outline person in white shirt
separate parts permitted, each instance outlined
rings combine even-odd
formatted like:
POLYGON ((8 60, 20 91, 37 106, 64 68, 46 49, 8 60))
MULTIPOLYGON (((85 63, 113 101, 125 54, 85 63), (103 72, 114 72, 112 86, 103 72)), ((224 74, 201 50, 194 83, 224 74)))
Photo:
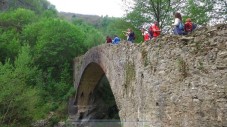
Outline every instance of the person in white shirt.
POLYGON ((174 14, 175 19, 173 24, 171 25, 175 28, 174 29, 173 31, 175 35, 183 35, 184 33, 184 29, 180 28, 180 25, 183 25, 182 20, 181 14, 177 12, 174 14))

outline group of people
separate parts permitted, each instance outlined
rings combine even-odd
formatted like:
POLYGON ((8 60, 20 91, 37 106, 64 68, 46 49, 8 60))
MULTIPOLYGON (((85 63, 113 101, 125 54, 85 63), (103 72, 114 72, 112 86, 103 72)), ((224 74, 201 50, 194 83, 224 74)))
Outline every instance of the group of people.
MULTIPOLYGON (((155 22, 155 23, 151 25, 148 31, 144 28, 142 28, 140 29, 143 37, 144 39, 144 41, 148 41, 149 40, 154 39, 159 36, 161 31, 160 30, 158 26, 157 27, 157 22, 155 22)), ((122 31, 123 33, 126 37, 127 42, 132 43, 134 43, 135 38, 135 34, 133 30, 129 28, 128 27, 127 31, 122 31)), ((112 38, 109 36, 106 37, 106 43, 118 44, 120 42, 120 38, 116 35, 114 35, 114 39, 110 39, 112 38)))
MULTIPOLYGON (((127 31, 122 31, 126 37, 127 39, 126 40, 131 43, 133 43, 135 39, 135 33, 129 28, 128 27, 127 31)), ((110 39, 112 38, 108 36, 106 38, 106 43, 119 44, 120 40, 120 38, 116 35, 114 35, 114 39, 110 39)))
POLYGON ((113 39, 109 36, 106 37, 106 43, 119 44, 120 40, 121 41, 119 37, 116 35, 114 35, 114 39, 112 40, 113 39))
MULTIPOLYGON (((183 23, 182 18, 180 13, 176 12, 175 14, 174 12, 174 23, 172 24, 173 28, 173 33, 176 35, 185 35, 193 31, 196 27, 197 26, 193 23, 192 22, 190 18, 187 18, 185 23, 183 23)), ((158 22, 154 22, 148 29, 142 28, 140 29, 142 34, 143 38, 144 41, 148 41, 154 39, 155 39, 160 35, 161 31, 159 27, 158 26, 158 22)), ((133 29, 128 28, 127 31, 122 31, 126 37, 128 39, 125 39, 129 42, 133 43, 135 39, 135 33, 131 30, 133 29)), ((118 44, 120 42, 120 38, 116 35, 115 34, 113 41, 108 35, 106 38, 106 43, 118 44)))
POLYGON ((175 35, 185 35, 191 33, 196 27, 196 25, 192 22, 190 18, 187 18, 185 23, 183 23, 182 18, 180 13, 176 12, 174 15, 175 19, 174 18, 174 23, 171 25, 174 27, 173 32, 175 35))
POLYGON ((129 28, 128 27, 127 31, 122 31, 126 37, 126 40, 129 42, 133 43, 135 39, 135 34, 133 30, 129 28))
POLYGON ((158 23, 156 22, 154 22, 148 29, 147 31, 145 28, 142 28, 140 29, 143 36, 144 41, 148 41, 152 39, 155 39, 160 35, 161 31, 159 27, 158 28, 158 23))

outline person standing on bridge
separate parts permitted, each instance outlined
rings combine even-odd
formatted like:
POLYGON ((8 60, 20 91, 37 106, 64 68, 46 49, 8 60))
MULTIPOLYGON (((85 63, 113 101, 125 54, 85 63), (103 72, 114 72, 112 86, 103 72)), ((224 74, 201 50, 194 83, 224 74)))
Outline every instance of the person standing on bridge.
POLYGON ((148 32, 145 28, 141 28, 141 32, 144 39, 144 43, 145 42, 150 40, 150 36, 148 32))
POLYGON ((126 38, 127 36, 127 41, 133 43, 135 39, 135 33, 131 30, 133 29, 128 28, 126 33, 125 34, 126 38))
POLYGON ((187 18, 185 23, 184 26, 185 34, 188 34, 192 32, 196 27, 196 25, 192 22, 190 18, 187 18))
POLYGON ((149 37, 151 37, 151 39, 155 39, 160 35, 161 31, 159 27, 158 26, 158 22, 154 22, 150 27, 149 30, 150 32, 149 33, 153 34, 149 37))
POLYGON ((180 13, 176 12, 175 14, 174 12, 174 18, 175 16, 174 23, 171 25, 175 28, 174 29, 173 31, 175 35, 184 35, 185 34, 184 29, 184 24, 182 22, 182 17, 180 13))

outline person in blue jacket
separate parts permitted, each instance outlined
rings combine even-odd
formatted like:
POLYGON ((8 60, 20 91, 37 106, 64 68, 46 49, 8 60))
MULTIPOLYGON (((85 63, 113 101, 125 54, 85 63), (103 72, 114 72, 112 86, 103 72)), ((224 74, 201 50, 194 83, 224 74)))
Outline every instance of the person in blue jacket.
POLYGON ((112 44, 119 44, 120 40, 120 38, 116 35, 114 35, 114 40, 113 38, 112 44))

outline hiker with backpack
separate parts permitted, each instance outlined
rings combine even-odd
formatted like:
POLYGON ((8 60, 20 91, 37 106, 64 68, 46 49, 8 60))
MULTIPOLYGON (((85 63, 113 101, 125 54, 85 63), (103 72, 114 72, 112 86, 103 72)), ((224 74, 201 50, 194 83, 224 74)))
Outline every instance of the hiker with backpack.
POLYGON ((196 27, 196 25, 192 22, 190 18, 187 18, 185 24, 184 25, 184 29, 186 34, 191 33, 196 27))
POLYGON ((158 26, 158 22, 155 22, 150 26, 149 31, 150 35, 150 39, 154 39, 159 36, 161 31, 159 27, 158 26))
POLYGON ((175 28, 174 29, 173 31, 175 35, 184 35, 185 34, 184 29, 184 25, 182 21, 182 18, 180 13, 176 12, 174 15, 175 19, 173 24, 171 25, 175 28))

